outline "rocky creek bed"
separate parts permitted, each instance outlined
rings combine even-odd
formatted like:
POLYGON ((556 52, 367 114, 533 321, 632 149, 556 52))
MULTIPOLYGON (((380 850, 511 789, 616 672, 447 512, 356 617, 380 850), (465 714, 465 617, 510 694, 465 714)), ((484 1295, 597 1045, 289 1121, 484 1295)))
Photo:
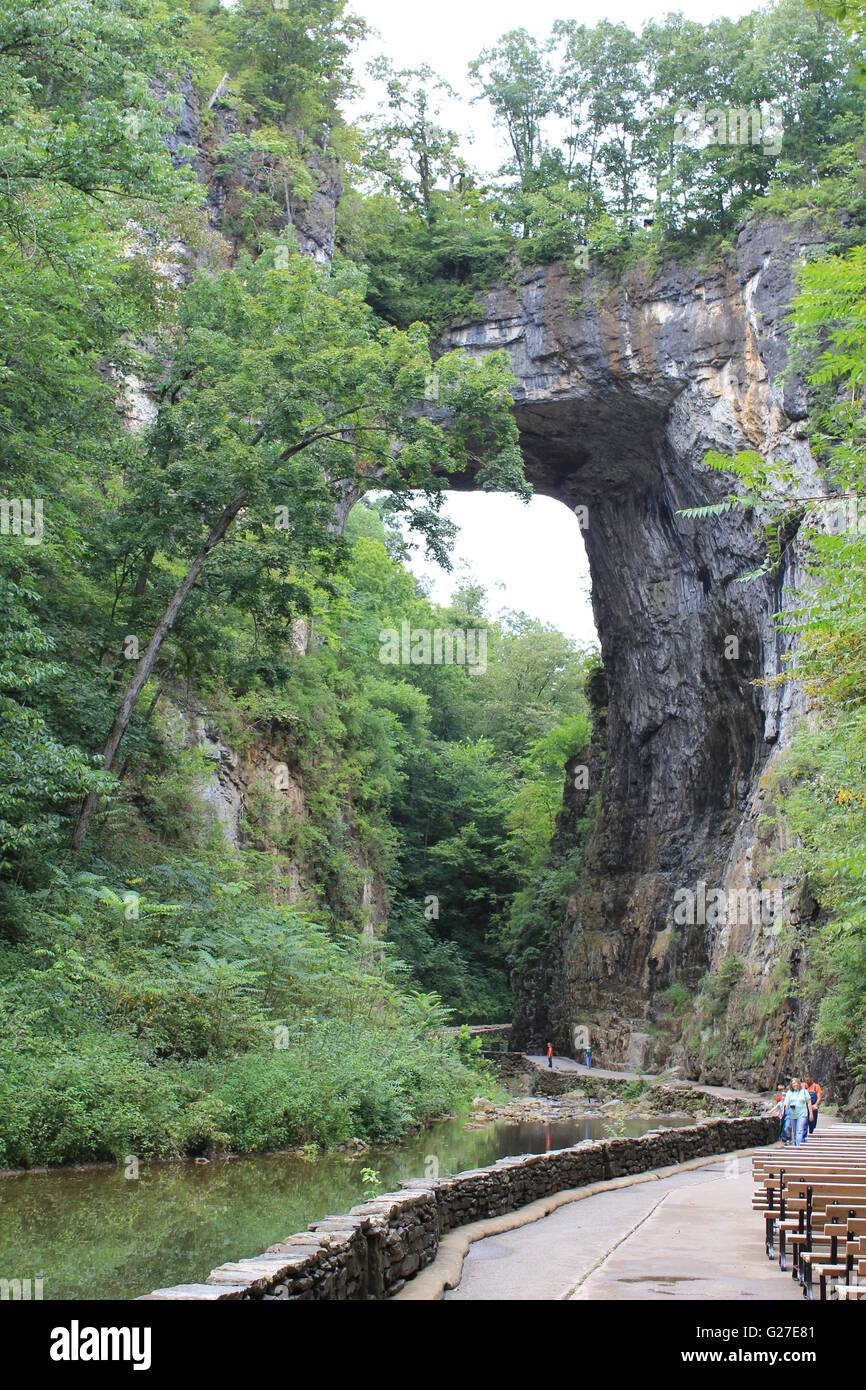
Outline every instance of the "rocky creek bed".
POLYGON ((465 1126, 466 1130, 481 1130, 498 1123, 514 1125, 529 1123, 560 1124, 585 1118, 601 1120, 605 1136, 623 1133, 629 1121, 654 1119, 667 1125, 684 1123, 691 1119, 761 1115, 769 1111, 768 1104, 746 1098, 720 1096, 704 1089, 677 1083, 655 1083, 582 1077, 577 1085, 574 1073, 540 1072, 510 1073, 512 1095, 496 1101, 480 1095, 474 1099, 471 1114, 465 1126))

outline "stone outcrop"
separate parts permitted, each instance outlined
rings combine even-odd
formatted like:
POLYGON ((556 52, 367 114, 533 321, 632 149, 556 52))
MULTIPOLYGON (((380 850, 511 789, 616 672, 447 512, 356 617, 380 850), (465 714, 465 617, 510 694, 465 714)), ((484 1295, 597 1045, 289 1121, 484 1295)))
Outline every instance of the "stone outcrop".
MULTIPOLYGON (((308 901, 314 885, 300 853, 288 854, 282 846, 285 840, 295 838, 289 832, 308 820, 304 781, 299 769, 288 761, 287 740, 275 725, 265 737, 260 734, 246 743, 242 754, 235 749, 214 713, 198 697, 175 688, 161 694, 157 716, 164 737, 175 752, 194 751, 200 755, 200 766, 191 780, 191 792, 200 810, 197 817, 205 834, 216 829, 233 848, 251 847, 273 856, 279 871, 282 899, 292 904, 308 901)), ((361 883, 357 907, 364 930, 377 936, 383 933, 388 911, 388 892, 380 872, 366 863, 358 834, 350 821, 346 826, 346 843, 354 848, 361 883)))
MULTIPOLYGON (((279 853, 265 824, 250 826, 250 800, 267 801, 278 818, 302 823, 307 817, 302 780, 283 760, 278 730, 273 745, 257 737, 242 756, 233 748, 212 711, 190 692, 161 691, 159 710, 166 737, 176 750, 198 750, 204 766, 192 789, 202 809, 203 830, 218 829, 231 846, 252 845, 278 858, 287 902, 302 902, 312 888, 299 858, 279 853)), ((173 287, 186 285, 198 267, 214 269, 234 259, 229 224, 244 196, 254 196, 267 180, 269 155, 255 165, 249 159, 225 163, 223 156, 233 136, 252 133, 258 121, 248 114, 241 118, 229 81, 222 81, 205 109, 188 74, 174 91, 157 82, 152 89, 175 123, 164 139, 176 167, 190 167, 202 186, 201 223, 192 246, 179 239, 158 243, 153 233, 139 226, 130 227, 130 249, 143 250, 173 287)), ((336 211, 343 187, 337 161, 298 133, 299 156, 307 169, 310 191, 300 198, 288 190, 282 210, 276 205, 272 233, 293 235, 301 253, 329 266, 334 251, 336 211)), ((157 389, 153 381, 142 381, 135 373, 110 372, 117 394, 117 409, 125 428, 134 435, 154 422, 157 411, 157 389)), ((367 865, 354 825, 346 825, 346 841, 354 847, 362 881, 358 906, 365 930, 379 935, 387 918, 388 894, 380 872, 367 865)), ((296 617, 286 635, 288 648, 300 656, 308 651, 310 636, 308 620, 296 617)))
MULTIPOLYGON (((205 112, 189 76, 183 79, 176 94, 161 89, 167 106, 177 114, 175 128, 165 139, 176 166, 191 166, 203 187, 204 207, 209 225, 217 234, 226 231, 226 223, 244 195, 254 195, 267 180, 272 157, 263 155, 256 166, 248 159, 227 165, 223 156, 232 136, 251 133, 258 124, 254 117, 241 118, 229 82, 220 84, 205 112)), ((298 133, 299 156, 308 171, 310 188, 303 196, 287 189, 282 210, 270 230, 278 233, 290 227, 302 253, 326 265, 330 263, 334 253, 336 210, 343 188, 338 162, 298 133)), ((178 242, 179 257, 191 262, 190 252, 178 242)))
POLYGON ((212 1271, 205 1282, 160 1289, 142 1299, 333 1301, 383 1299, 395 1295, 405 1283, 436 1257, 440 1236, 459 1226, 509 1212, 554 1193, 770 1142, 778 1137, 777 1118, 710 1119, 697 1125, 653 1132, 636 1139, 613 1139, 540 1154, 504 1158, 494 1165, 429 1182, 406 1181, 401 1192, 386 1194, 352 1208, 348 1214, 330 1216, 272 1246, 260 1256, 227 1263, 212 1271))
POLYGON ((561 956, 554 998, 518 1000, 517 1018, 527 1022, 517 1046, 540 1042, 539 1027, 552 1030, 558 1048, 574 1049, 574 1029, 588 1026, 599 1060, 649 1064, 659 995, 677 980, 691 992, 714 962, 732 948, 755 957, 760 975, 772 969, 779 926, 747 911, 734 928, 673 921, 678 889, 767 889, 771 848, 759 829, 768 773, 790 734, 797 703, 789 685, 754 683, 779 674, 785 641, 771 617, 786 605, 797 576, 797 544, 790 545, 778 570, 745 584, 738 581, 764 558, 755 517, 734 511, 698 523, 679 512, 722 499, 732 481, 706 466, 707 451, 755 450, 790 463, 804 498, 823 487, 805 437, 802 383, 778 380, 788 356, 783 324, 794 292, 795 264, 821 236, 811 225, 750 221, 739 232, 735 255, 724 260, 668 263, 652 273, 637 267, 615 277, 597 269, 578 277, 562 263, 526 271, 515 288, 496 288, 486 299, 482 317, 452 327, 443 345, 476 354, 507 348, 518 380, 515 405, 529 477, 535 488, 576 509, 591 566, 594 610, 608 686, 603 771, 594 759, 600 807, 554 954, 561 956))

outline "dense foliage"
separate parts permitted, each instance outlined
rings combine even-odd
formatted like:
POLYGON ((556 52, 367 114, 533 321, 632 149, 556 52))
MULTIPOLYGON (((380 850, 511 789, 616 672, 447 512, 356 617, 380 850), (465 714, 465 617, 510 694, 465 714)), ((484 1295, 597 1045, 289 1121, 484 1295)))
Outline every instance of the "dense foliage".
POLYGON ((446 563, 451 533, 440 508, 451 474, 470 468, 478 486, 527 493, 512 413, 507 358, 446 356, 436 363, 438 418, 417 409, 433 369, 428 326, 387 324, 368 304, 365 272, 346 259, 330 273, 298 253, 285 233, 285 208, 312 188, 311 161, 326 157, 348 82, 347 53, 361 29, 338 5, 159 6, 144 0, 51 7, 10 3, 0 9, 4 178, 0 215, 4 371, 0 383, 4 490, 0 582, 5 620, 0 638, 0 1018, 0 1165, 394 1137, 487 1084, 442 1030, 450 1006, 461 1020, 509 1016, 510 1000, 498 931, 528 863, 548 838, 563 772, 543 743, 580 709, 583 656, 560 635, 516 614, 491 622, 478 587, 465 585, 447 612, 428 602, 405 566, 407 536, 446 563), (224 61, 235 75, 239 129, 220 150, 218 172, 229 192, 223 244, 208 229, 188 152, 167 147, 188 73, 202 98, 216 87, 224 61), (202 707, 244 765, 284 767, 303 804, 288 807, 284 784, 258 776, 248 785, 240 827, 228 839, 212 815, 214 767, 184 731, 202 707), (403 625, 484 633, 487 676, 462 666, 384 664, 380 632, 403 625), (339 507, 374 486, 384 501, 334 525, 339 507), (154 405, 136 415, 142 381, 157 382, 154 405), (376 938, 390 905, 393 925, 385 944, 376 938))
MULTIPOLYGON (((477 587, 458 593, 452 611, 435 610, 400 561, 403 539, 386 531, 376 511, 356 509, 350 520, 342 571, 309 594, 313 640, 308 654, 289 653, 225 593, 207 661, 177 638, 213 717, 242 751, 266 743, 303 787, 307 815, 299 821, 270 782, 257 782, 246 798, 243 850, 233 851, 206 815, 201 793, 209 775, 198 748, 186 749, 172 735, 184 688, 167 667, 160 678, 169 697, 158 697, 110 800, 85 863, 14 850, 28 880, 4 887, 6 945, 0 952, 0 996, 4 1026, 2 1163, 24 1163, 136 1153, 196 1152, 215 1145, 244 1149, 389 1136, 446 1109, 479 1084, 440 1035, 444 998, 465 1019, 508 1015, 510 1002, 497 935, 511 896, 549 839, 581 692, 584 659, 559 634, 518 616, 490 624, 477 587), (464 666, 393 666, 379 662, 379 630, 407 619, 416 629, 481 623, 488 637, 491 684, 464 666), (367 880, 383 883, 393 902, 385 946, 364 932, 371 924, 362 889, 367 880), (285 878, 289 862, 301 865, 307 890, 296 903, 285 878)), ((53 795, 63 795, 63 780, 54 772, 53 795)))
POLYGON ((489 181, 459 158, 457 137, 437 123, 437 104, 443 85, 428 68, 395 72, 381 59, 373 74, 386 82, 386 97, 357 158, 361 188, 378 190, 374 197, 347 196, 341 211, 343 242, 348 254, 369 264, 371 303, 396 322, 457 317, 472 311, 478 293, 493 276, 562 257, 573 263, 577 277, 599 259, 634 260, 724 241, 759 198, 781 211, 807 207, 825 216, 831 236, 844 239, 838 212, 862 224, 866 210, 858 153, 864 137, 864 97, 856 79, 862 54, 855 35, 802 0, 782 0, 764 11, 702 25, 676 14, 646 24, 639 35, 623 23, 558 20, 544 42, 520 28, 504 35, 469 66, 480 114, 490 113, 505 142, 509 157, 489 181))

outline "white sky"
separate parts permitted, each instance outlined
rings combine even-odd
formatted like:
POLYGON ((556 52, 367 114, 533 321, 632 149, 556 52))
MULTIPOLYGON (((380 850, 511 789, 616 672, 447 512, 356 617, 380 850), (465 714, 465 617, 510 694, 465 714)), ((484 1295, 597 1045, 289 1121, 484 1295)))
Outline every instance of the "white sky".
MULTIPOLYGON (((602 19, 626 23, 638 31, 646 21, 674 10, 705 23, 718 17, 734 19, 760 6, 752 0, 724 0, 724 4, 693 0, 669 4, 652 0, 605 0, 602 6, 582 8, 570 0, 441 0, 425 6, 401 0, 353 0, 351 8, 380 32, 360 48, 355 61, 357 79, 367 90, 347 111, 349 118, 375 111, 378 95, 365 72, 366 63, 379 53, 387 53, 395 67, 415 67, 426 62, 456 90, 464 100, 441 107, 440 123, 462 134, 466 159, 483 174, 492 175, 508 154, 501 135, 494 129, 487 103, 467 104, 473 93, 467 79, 468 63, 510 29, 523 27, 539 39, 547 37, 556 18, 576 18, 590 26, 602 19)), ((582 642, 595 638, 589 598, 588 566, 577 520, 563 505, 545 497, 535 497, 528 507, 509 496, 451 493, 447 513, 461 528, 454 552, 455 572, 449 575, 428 563, 418 551, 412 563, 413 572, 433 579, 433 598, 446 603, 455 585, 457 567, 462 561, 488 590, 491 613, 510 607, 551 623, 582 642)))
POLYGON ((415 574, 432 582, 431 598, 446 605, 463 577, 463 565, 488 591, 488 609, 494 618, 504 608, 519 610, 554 626, 583 644, 596 641, 589 597, 589 570, 577 517, 566 506, 550 497, 535 495, 527 505, 512 495, 493 493, 448 493, 444 513, 461 527, 452 556, 454 568, 449 574, 424 558, 423 543, 409 564, 415 574))
POLYGON ((423 5, 404 0, 350 0, 350 7, 380 33, 360 47, 354 61, 357 77, 367 94, 347 109, 351 117, 375 110, 378 94, 364 70, 368 60, 384 52, 396 67, 416 67, 426 62, 465 100, 441 107, 440 123, 459 132, 466 142, 463 152, 471 164, 485 174, 492 175, 508 154, 501 135, 493 127, 487 103, 467 104, 474 93, 467 79, 468 63, 510 29, 524 28, 539 40, 547 37, 555 20, 574 18, 590 27, 602 19, 626 23, 637 31, 651 18, 661 19, 668 12, 681 12, 690 19, 706 23, 717 18, 736 19, 749 11, 767 7, 756 0, 683 0, 669 4, 662 0, 607 0, 595 6, 578 6, 574 0, 439 0, 423 5))

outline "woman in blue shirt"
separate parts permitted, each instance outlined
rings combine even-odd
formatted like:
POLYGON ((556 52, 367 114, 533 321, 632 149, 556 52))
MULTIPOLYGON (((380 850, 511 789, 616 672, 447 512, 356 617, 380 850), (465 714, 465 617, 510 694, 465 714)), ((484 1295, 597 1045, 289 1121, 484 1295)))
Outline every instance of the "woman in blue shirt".
POLYGON ((799 1078, 795 1077, 785 1095, 782 1105, 782 1113, 790 1118, 795 1146, 802 1145, 806 1140, 809 1122, 812 1118, 813 1110, 812 1103, 808 1091, 802 1086, 799 1078))

